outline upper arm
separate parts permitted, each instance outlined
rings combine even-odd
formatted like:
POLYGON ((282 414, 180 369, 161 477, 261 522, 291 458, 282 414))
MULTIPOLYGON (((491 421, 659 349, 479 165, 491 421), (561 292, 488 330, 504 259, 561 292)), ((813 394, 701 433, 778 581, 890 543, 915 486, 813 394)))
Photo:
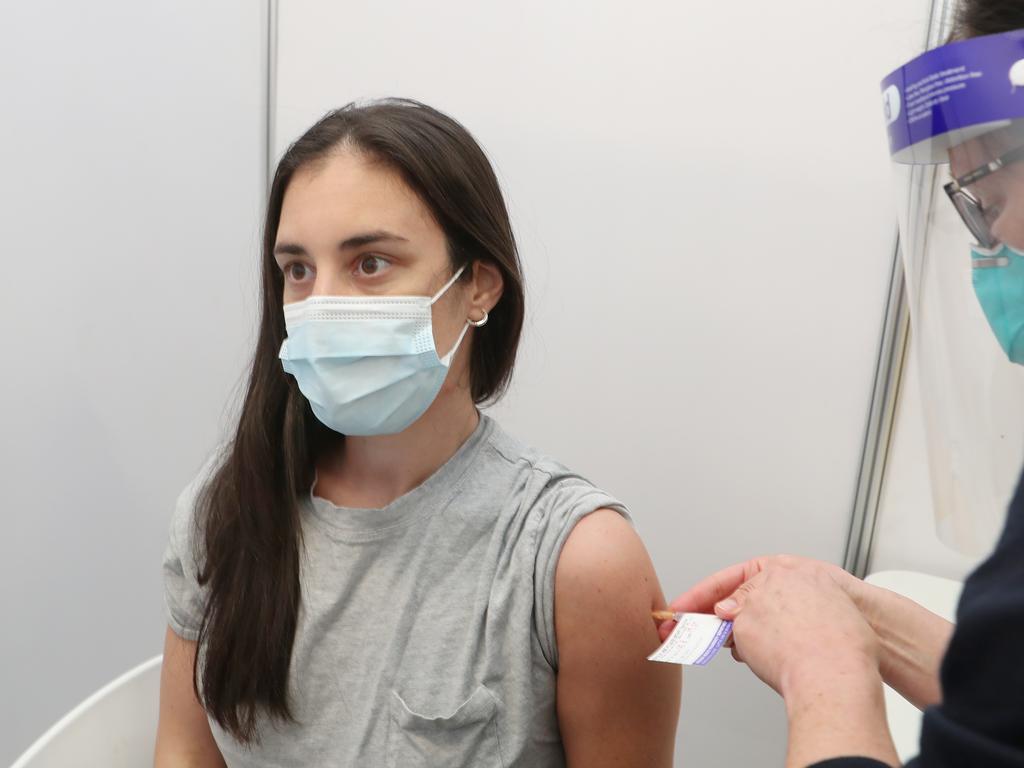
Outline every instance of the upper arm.
POLYGON ((193 671, 196 653, 196 643, 179 637, 169 626, 166 632, 160 684, 159 713, 154 765, 158 768, 192 768, 226 766, 213 737, 205 711, 196 696, 193 686, 193 671))
POLYGON ((613 510, 601 509, 582 519, 569 535, 559 558, 555 576, 555 632, 558 645, 557 712, 569 766, 643 766, 647 768, 672 765, 681 683, 681 669, 675 665, 648 662, 646 658, 659 644, 658 630, 649 612, 664 607, 665 601, 645 547, 628 521, 613 510))

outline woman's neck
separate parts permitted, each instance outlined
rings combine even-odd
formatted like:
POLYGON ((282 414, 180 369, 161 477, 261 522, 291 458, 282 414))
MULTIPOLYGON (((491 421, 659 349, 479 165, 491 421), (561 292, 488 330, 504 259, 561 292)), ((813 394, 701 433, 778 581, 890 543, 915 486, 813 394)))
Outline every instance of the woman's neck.
POLYGON ((466 388, 444 388, 425 413, 412 425, 399 434, 366 437, 348 436, 340 441, 337 449, 326 451, 317 463, 317 480, 315 494, 338 506, 370 509, 383 507, 421 484, 455 454, 477 427, 480 416, 466 388))

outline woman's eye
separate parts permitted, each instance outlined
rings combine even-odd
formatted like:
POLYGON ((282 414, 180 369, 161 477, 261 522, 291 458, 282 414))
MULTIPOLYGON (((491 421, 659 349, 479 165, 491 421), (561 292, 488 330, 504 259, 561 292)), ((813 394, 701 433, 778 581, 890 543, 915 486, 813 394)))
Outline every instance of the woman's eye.
POLYGON ((388 268, 389 264, 386 260, 378 256, 371 255, 359 258, 357 265, 358 271, 361 275, 370 276, 378 274, 388 268))
POLYGON ((308 279, 313 275, 313 271, 310 266, 301 262, 292 262, 284 267, 284 272, 285 276, 289 281, 299 283, 303 282, 308 279))

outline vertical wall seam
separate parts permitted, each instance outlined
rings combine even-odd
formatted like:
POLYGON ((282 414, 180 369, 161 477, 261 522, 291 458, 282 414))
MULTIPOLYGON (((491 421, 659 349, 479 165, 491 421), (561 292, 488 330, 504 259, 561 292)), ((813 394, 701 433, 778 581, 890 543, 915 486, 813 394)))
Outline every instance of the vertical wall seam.
POLYGON ((277 0, 266 0, 265 70, 265 107, 263 175, 265 183, 264 201, 268 200, 275 164, 277 81, 278 51, 278 28, 279 8, 277 0))
MULTIPOLYGON (((895 428, 895 423, 910 337, 910 314, 898 237, 889 289, 864 441, 844 560, 844 568, 859 577, 867 576, 875 538, 882 494, 895 428)), ((925 50, 941 45, 952 29, 954 0, 930 0, 925 50)))

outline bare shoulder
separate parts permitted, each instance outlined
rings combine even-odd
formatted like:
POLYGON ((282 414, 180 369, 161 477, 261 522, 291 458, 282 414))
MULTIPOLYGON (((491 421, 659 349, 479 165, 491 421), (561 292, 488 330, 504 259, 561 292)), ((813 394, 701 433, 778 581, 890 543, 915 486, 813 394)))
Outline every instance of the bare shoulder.
POLYGON ((556 570, 556 607, 560 597, 571 597, 575 600, 600 601, 609 610, 618 610, 621 606, 608 605, 608 590, 620 590, 639 591, 649 595, 652 602, 660 602, 660 590, 648 553, 632 524, 613 509, 600 509, 581 519, 569 535, 561 553, 556 570))
POLYGON ((682 675, 678 667, 650 662, 645 659, 659 643, 658 631, 650 613, 666 604, 647 550, 631 523, 613 509, 601 509, 583 518, 570 534, 561 553, 555 573, 555 625, 558 648, 558 713, 569 765, 671 765, 682 675))
POLYGON ((555 573, 555 614, 560 663, 573 661, 564 657, 564 651, 599 653, 603 644, 592 629, 606 625, 611 632, 600 633, 609 643, 623 641, 626 635, 635 648, 656 647, 658 639, 656 627, 650 615, 651 610, 663 607, 665 601, 652 563, 644 545, 631 523, 614 509, 600 509, 583 518, 570 533, 562 550, 555 573))

